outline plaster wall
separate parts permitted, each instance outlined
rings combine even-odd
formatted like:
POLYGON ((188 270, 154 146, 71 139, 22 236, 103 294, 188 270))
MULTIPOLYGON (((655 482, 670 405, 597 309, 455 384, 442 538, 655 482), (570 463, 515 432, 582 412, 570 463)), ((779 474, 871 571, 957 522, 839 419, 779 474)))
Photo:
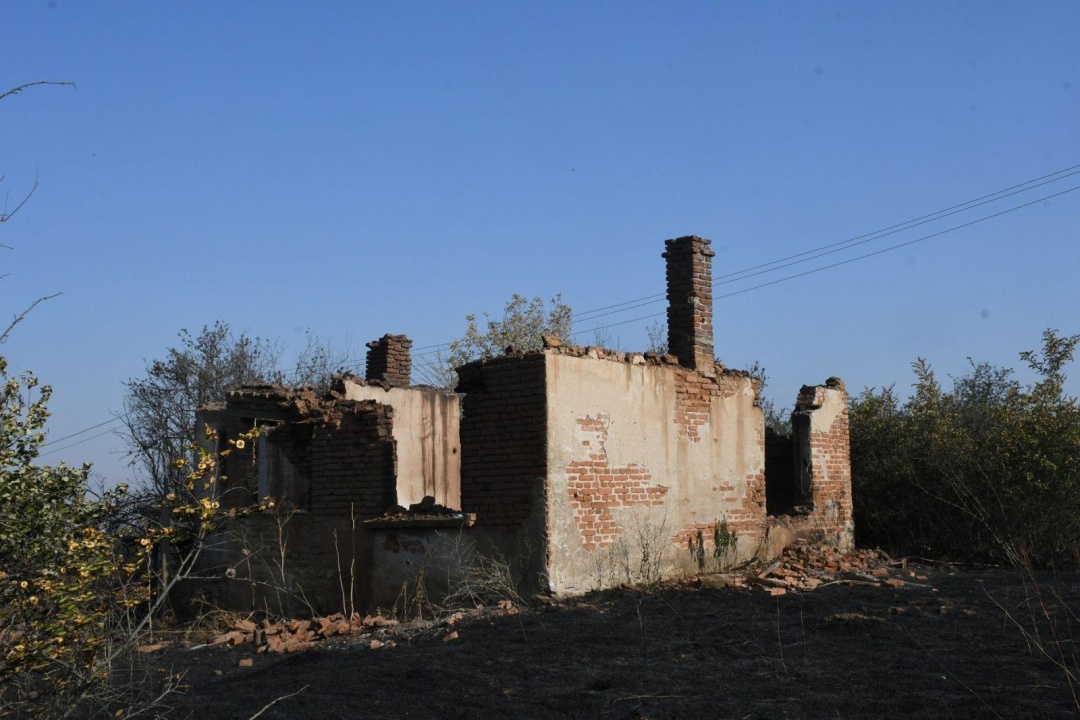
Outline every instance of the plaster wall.
POLYGON ((720 522, 738 535, 737 555, 753 555, 765 527, 763 413, 755 404, 756 392, 750 377, 720 372, 711 377, 670 364, 618 362, 550 353, 546 355, 547 405, 547 559, 550 590, 557 593, 582 592, 626 582, 648 581, 695 568, 690 545, 701 534, 709 544, 720 522))
POLYGON ((433 496, 438 503, 454 509, 460 509, 461 461, 459 433, 460 403, 457 395, 429 390, 392 387, 366 386, 348 380, 344 382, 345 399, 350 400, 373 400, 393 407, 393 434, 397 447, 397 503, 404 506, 420 502, 426 496, 433 496))

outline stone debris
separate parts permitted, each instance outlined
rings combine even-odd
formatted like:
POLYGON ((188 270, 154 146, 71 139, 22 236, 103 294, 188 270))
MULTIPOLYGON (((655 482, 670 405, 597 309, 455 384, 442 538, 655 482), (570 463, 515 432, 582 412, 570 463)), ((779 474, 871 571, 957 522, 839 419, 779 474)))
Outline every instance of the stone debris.
POLYGON ((380 616, 360 616, 357 612, 347 619, 341 612, 327 617, 319 617, 309 620, 284 620, 275 622, 265 619, 258 623, 245 619, 234 622, 232 629, 213 638, 208 645, 236 646, 253 643, 256 653, 286 653, 303 651, 313 646, 316 642, 337 636, 363 633, 377 627, 388 628, 395 626, 398 621, 388 620, 380 616))
POLYGON ((143 654, 147 654, 156 652, 170 646, 173 643, 167 642, 160 642, 152 644, 137 646, 137 652, 143 654))
MULTIPOLYGON (((301 652, 309 649, 321 642, 340 637, 355 637, 373 650, 394 648, 396 643, 393 637, 441 627, 446 629, 442 635, 444 641, 451 641, 459 637, 453 626, 467 617, 474 617, 485 613, 516 614, 520 610, 510 601, 502 601, 495 607, 456 612, 436 621, 417 620, 406 625, 395 619, 379 615, 353 613, 350 618, 341 613, 308 619, 285 619, 274 621, 267 619, 256 622, 246 619, 233 622, 231 629, 212 638, 206 646, 234 647, 253 646, 256 654, 274 653, 279 654, 301 652)), ((147 646, 146 652, 153 652, 158 646, 147 646)))
POLYGON ((747 575, 726 574, 701 576, 697 582, 701 587, 758 587, 772 595, 781 595, 790 592, 807 592, 830 584, 860 585, 899 588, 911 584, 918 586, 929 578, 908 568, 906 560, 894 560, 881 549, 865 549, 843 552, 833 547, 803 543, 799 543, 784 550, 781 557, 754 573, 747 575))

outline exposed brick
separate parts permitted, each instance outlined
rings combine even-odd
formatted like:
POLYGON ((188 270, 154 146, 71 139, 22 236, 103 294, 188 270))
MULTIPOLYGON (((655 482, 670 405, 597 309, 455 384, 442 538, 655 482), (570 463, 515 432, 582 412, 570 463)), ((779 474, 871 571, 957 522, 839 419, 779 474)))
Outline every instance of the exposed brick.
POLYGON ((411 370, 411 361, 410 350, 413 342, 404 335, 395 335, 387 334, 378 340, 366 344, 369 349, 366 366, 366 380, 372 383, 382 383, 394 387, 406 387, 410 386, 411 370))

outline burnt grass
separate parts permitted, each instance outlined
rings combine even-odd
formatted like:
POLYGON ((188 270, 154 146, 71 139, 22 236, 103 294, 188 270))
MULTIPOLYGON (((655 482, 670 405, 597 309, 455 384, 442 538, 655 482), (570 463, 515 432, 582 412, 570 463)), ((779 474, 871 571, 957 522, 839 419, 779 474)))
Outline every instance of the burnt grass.
POLYGON ((309 651, 290 655, 254 655, 251 647, 190 649, 172 648, 148 658, 167 673, 185 670, 182 689, 168 697, 177 717, 216 718, 262 718, 962 718, 1077 717, 1079 711, 1060 669, 1042 655, 1017 622, 1056 656, 1059 646, 1076 672, 1080 624, 1068 610, 1080 611, 1080 573, 1036 575, 1057 629, 1056 643, 1029 583, 1016 569, 919 567, 928 580, 899 587, 836 585, 774 597, 760 589, 670 587, 648 591, 619 590, 523 609, 515 614, 494 612, 464 619, 453 626, 396 633, 395 647, 370 650, 370 637, 331 641, 309 651), (253 658, 253 667, 239 667, 242 658, 253 658), (443 641, 451 629, 459 632, 456 640, 443 641))

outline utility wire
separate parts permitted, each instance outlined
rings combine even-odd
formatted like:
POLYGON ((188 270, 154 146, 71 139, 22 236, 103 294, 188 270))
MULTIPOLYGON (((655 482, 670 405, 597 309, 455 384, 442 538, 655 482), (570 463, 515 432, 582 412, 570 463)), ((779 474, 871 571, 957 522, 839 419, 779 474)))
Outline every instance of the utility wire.
POLYGON ((64 451, 71 448, 102 436, 110 434, 114 431, 111 430, 106 430, 106 431, 99 433, 59 448, 54 449, 44 453, 39 453, 38 457, 43 457, 64 451))
POLYGON ((121 418, 115 417, 111 419, 86 428, 77 432, 68 435, 45 443, 40 447, 44 448, 69 439, 106 425, 119 421, 121 418))
MULTIPOLYGON (((1080 164, 947 208, 878 230, 783 258, 719 276, 713 283, 713 287, 721 286, 803 263, 861 245, 910 229, 1016 195, 1066 178, 1080 173, 1080 164)), ((575 314, 574 321, 590 320, 662 301, 667 296, 661 293, 575 314)))
MULTIPOLYGON (((717 287, 796 265, 867 243, 878 239, 1030 190, 1080 173, 1079 164, 963 203, 870 233, 720 276, 712 285, 717 287)), ((882 249, 714 297, 714 301, 727 298, 838 267, 905 247, 998 217, 1046 200, 1079 190, 1079 185, 950 228, 882 249)), ((655 303, 664 298, 666 294, 658 294, 594 309, 581 314, 593 313, 592 319, 622 312, 655 303)), ((42 449, 121 420, 115 417, 43 444, 42 449)), ((109 430, 38 455, 42 457, 57 453, 113 432, 109 430)), ((615 327, 666 315, 664 311, 609 324, 604 327, 615 327)), ((413 353, 414 358, 434 354, 449 346, 449 342, 417 348, 428 352, 413 353)), ((591 328, 570 333, 570 338, 591 331, 591 328)))
MULTIPOLYGON (((1080 168, 1079 163, 964 202, 865 234, 819 247, 722 275, 714 280, 713 287, 717 287, 807 262, 938 220, 1079 174, 1080 168)), ((575 323, 624 312, 656 303, 667 297, 665 293, 656 294, 576 313, 573 318, 575 323)), ((448 342, 415 348, 413 358, 437 354, 450 346, 448 342)), ((606 325, 610 327, 661 316, 666 313, 657 313, 630 320, 606 325)), ((980 222, 1004 213, 997 213, 975 221, 980 222)), ((1017 209, 1041 201, 1036 200, 1012 209, 1017 209)), ((749 289, 776 284, 769 282, 749 289)), ((591 329, 570 333, 576 336, 591 329)), ((801 273, 790 277, 800 277, 808 273, 801 273)))
MULTIPOLYGON (((990 215, 986 216, 902 243, 844 260, 764 283, 714 297, 714 301, 738 295, 844 265, 905 247, 964 228, 992 219, 1064 194, 1080 190, 1080 185, 1024 203, 990 215)), ((604 327, 613 327, 658 317, 666 314, 666 310, 661 312, 610 324, 604 327)), ((592 330, 588 329, 570 333, 571 336, 579 335, 592 330)))

